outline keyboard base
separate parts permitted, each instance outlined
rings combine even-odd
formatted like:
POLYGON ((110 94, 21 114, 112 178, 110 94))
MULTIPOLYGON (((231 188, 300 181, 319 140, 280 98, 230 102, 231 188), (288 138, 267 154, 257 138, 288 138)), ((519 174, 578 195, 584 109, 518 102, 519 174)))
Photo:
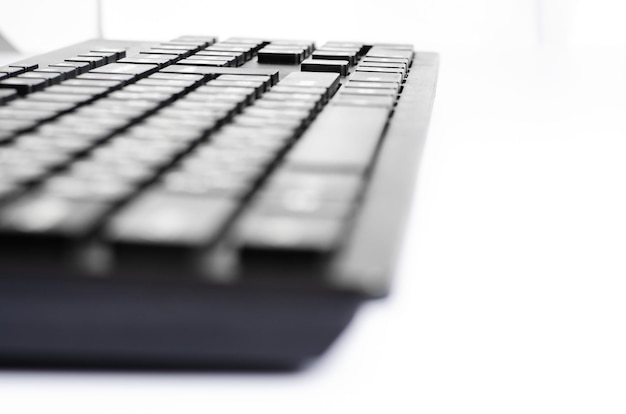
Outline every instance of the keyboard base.
POLYGON ((46 366, 186 368, 275 368, 279 369, 294 368, 324 352, 352 319, 360 300, 353 296, 324 293, 298 292, 290 293, 258 289, 248 290, 215 287, 200 289, 153 285, 121 286, 102 281, 91 281, 79 284, 54 281, 34 284, 2 282, 0 291, 0 364, 7 366, 46 366))

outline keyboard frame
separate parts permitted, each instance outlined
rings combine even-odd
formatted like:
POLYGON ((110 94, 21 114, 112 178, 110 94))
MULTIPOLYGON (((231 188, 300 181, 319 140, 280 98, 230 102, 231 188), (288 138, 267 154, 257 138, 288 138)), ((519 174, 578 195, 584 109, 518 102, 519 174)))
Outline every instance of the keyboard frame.
MULTIPOLYGON (((26 277, 6 276, 0 277, 0 364, 116 365, 125 366, 293 367, 323 353, 350 321, 362 301, 387 295, 411 207, 416 175, 427 132, 435 94, 439 59, 436 53, 417 52, 401 95, 380 145, 373 168, 369 172, 369 182, 343 247, 315 279, 308 275, 292 275, 297 268, 268 263, 258 269, 246 269, 246 279, 253 279, 256 272, 265 274, 275 272, 277 277, 255 283, 216 283, 177 277, 177 269, 172 269, 172 276, 149 281, 145 278, 82 278, 75 275, 61 275, 42 269, 26 277)), ((155 43, 95 39, 19 61, 14 64, 50 64, 97 47, 128 48, 128 55, 155 43)), ((299 65, 261 65, 252 60, 241 67, 279 69, 283 77, 299 65)))

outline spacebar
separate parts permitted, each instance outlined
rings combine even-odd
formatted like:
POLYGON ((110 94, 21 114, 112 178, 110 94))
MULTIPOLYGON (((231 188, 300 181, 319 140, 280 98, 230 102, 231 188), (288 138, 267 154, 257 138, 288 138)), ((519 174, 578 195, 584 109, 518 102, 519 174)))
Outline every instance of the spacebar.
POLYGON ((340 171, 360 173, 366 170, 370 163, 379 141, 384 131, 389 115, 389 109, 381 107, 364 107, 332 105, 325 109, 298 141, 294 148, 287 156, 288 165, 295 168, 340 171))

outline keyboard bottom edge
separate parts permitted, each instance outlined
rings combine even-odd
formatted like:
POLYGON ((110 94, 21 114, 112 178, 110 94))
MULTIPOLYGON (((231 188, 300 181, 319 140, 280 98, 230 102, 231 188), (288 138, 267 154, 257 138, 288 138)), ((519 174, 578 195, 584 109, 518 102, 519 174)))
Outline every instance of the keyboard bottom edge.
POLYGON ((288 370, 297 369, 325 352, 352 319, 361 300, 351 296, 314 293, 287 295, 278 292, 236 291, 171 292, 157 289, 95 289, 89 286, 61 286, 52 284, 33 291, 33 286, 10 285, 0 288, 0 367, 126 369, 288 370))

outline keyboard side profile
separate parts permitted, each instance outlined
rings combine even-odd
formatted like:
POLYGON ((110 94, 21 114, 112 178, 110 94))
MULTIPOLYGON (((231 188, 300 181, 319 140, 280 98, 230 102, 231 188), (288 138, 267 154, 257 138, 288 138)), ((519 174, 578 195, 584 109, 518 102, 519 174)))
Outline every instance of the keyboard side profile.
POLYGON ((294 366, 322 354, 348 324, 362 301, 388 294, 434 99, 438 62, 437 54, 413 52, 412 46, 330 42, 318 48, 310 41, 199 37, 185 36, 166 43, 94 40, 0 67, 0 363, 120 365, 294 366))

